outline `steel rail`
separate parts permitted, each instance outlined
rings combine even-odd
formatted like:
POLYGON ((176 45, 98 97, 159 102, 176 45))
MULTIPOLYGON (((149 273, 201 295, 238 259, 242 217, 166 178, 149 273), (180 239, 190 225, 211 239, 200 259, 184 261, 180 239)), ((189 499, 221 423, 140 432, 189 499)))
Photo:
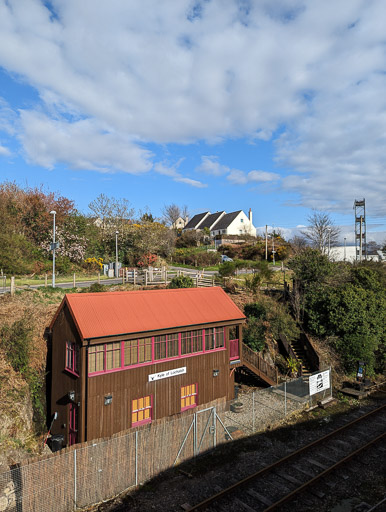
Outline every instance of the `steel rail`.
POLYGON ((385 404, 363 415, 322 437, 293 452, 281 459, 265 467, 253 474, 209 497, 203 501, 187 509, 187 512, 191 512, 203 510, 216 501, 230 494, 238 488, 245 486, 255 479, 265 474, 270 472, 281 465, 302 454, 303 453, 333 437, 339 433, 347 429, 369 417, 378 413, 385 409, 386 404, 385 404))

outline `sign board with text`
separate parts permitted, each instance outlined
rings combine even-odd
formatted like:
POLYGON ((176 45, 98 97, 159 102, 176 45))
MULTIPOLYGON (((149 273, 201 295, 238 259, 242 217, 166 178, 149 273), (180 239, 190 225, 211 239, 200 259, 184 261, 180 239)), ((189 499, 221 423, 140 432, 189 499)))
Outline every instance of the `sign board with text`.
POLYGON ((178 368, 166 371, 153 374, 148 375, 148 382, 151 382, 167 378, 172 377, 186 373, 186 367, 180 367, 182 368, 178 368))
POLYGON ((309 395, 313 395, 322 391, 324 391, 330 388, 330 370, 326 370, 317 374, 315 374, 309 377, 309 395))

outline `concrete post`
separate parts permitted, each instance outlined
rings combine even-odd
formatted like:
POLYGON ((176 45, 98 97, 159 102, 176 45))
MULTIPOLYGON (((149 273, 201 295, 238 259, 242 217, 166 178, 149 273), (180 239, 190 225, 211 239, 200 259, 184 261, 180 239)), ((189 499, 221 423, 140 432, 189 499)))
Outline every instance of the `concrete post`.
POLYGON ((11 296, 12 295, 16 294, 15 293, 15 278, 13 275, 11 278, 10 289, 11 296))

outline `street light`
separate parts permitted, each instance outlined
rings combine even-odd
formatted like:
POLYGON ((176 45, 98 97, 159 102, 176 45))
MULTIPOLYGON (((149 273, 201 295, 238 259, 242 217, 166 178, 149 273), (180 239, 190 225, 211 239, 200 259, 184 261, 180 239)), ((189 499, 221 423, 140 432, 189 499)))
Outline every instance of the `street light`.
POLYGON ((115 273, 115 277, 118 277, 118 236, 119 232, 117 230, 116 232, 116 260, 115 273))
POLYGON ((344 261, 346 261, 346 236, 344 239, 344 261))
POLYGON ((327 228, 328 234, 328 257, 330 257, 330 248, 331 242, 330 244, 331 240, 331 228, 327 228))
POLYGON ((56 211, 53 210, 49 213, 53 215, 53 242, 51 245, 51 249, 53 252, 53 266, 52 283, 52 287, 55 288, 55 255, 56 243, 55 238, 56 232, 55 221, 56 211))

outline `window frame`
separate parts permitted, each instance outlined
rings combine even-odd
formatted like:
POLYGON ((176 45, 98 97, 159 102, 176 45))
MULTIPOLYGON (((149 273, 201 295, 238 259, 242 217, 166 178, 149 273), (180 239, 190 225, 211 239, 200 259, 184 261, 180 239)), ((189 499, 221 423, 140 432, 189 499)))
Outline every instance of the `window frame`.
POLYGON ((191 409, 192 409, 198 406, 198 383, 192 383, 194 384, 189 384, 185 386, 181 386, 180 390, 181 394, 180 400, 181 412, 191 409), (193 404, 189 404, 188 406, 182 406, 182 400, 185 400, 191 397, 195 397, 194 402, 193 404), (185 389, 192 387, 190 386, 194 386, 194 392, 183 395, 183 390, 187 390, 185 389))
POLYGON ((65 362, 65 370, 73 375, 79 377, 79 349, 78 345, 74 342, 66 341, 65 362), (70 367, 68 364, 70 361, 70 367))
POLYGON ((131 400, 131 427, 135 427, 151 423, 152 422, 153 412, 153 395, 151 394, 152 395, 147 395, 142 397, 136 398, 131 400), (133 421, 133 414, 137 414, 141 411, 148 411, 146 410, 150 411, 149 416, 150 417, 134 422, 133 421), (134 402, 137 401, 141 400, 145 400, 147 398, 151 399, 150 400, 150 404, 149 406, 145 406, 142 408, 134 409, 134 402))
POLYGON ((90 345, 87 354, 87 369, 89 377, 150 365, 177 360, 213 352, 226 350, 226 345, 225 326, 211 327, 174 332, 162 335, 141 337, 90 345), (118 359, 113 355, 119 350, 119 366, 107 369, 108 357, 111 352, 114 361, 118 359), (222 331, 223 346, 216 347, 217 332, 222 331), (161 358, 156 358, 156 346, 161 347, 166 356, 161 358), (90 371, 90 367, 96 367, 103 359, 103 369, 99 369, 95 371, 90 371), (190 352, 182 353, 184 343, 189 344, 190 348, 190 352), (131 364, 127 364, 125 357, 129 350, 130 354, 129 361, 135 361, 131 364), (206 348, 206 337, 212 339, 213 343, 206 348), (119 344, 119 347, 113 348, 113 344, 119 344), (91 357, 96 359, 90 365, 91 357), (140 361, 142 352, 144 361, 140 361), (178 348, 178 352, 176 356, 176 348, 178 348), (93 352, 89 352, 91 348, 93 352))

